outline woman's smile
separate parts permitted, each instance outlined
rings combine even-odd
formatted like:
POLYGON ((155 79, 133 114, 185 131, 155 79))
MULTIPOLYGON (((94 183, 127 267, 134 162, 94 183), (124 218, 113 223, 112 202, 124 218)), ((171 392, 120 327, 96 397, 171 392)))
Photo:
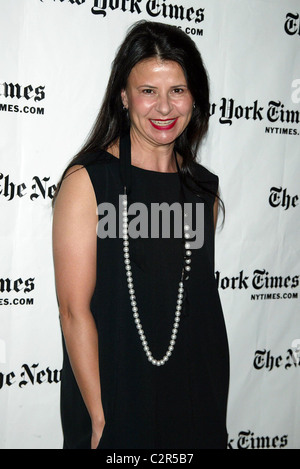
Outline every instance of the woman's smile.
POLYGON ((177 121, 177 118, 173 119, 165 119, 167 120, 159 119, 150 119, 150 122, 155 129, 160 130, 169 130, 173 128, 177 121))

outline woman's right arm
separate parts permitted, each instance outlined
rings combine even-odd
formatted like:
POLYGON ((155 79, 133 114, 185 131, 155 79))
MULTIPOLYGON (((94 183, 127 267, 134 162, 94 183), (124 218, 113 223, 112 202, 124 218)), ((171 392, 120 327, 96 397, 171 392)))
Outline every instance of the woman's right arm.
POLYGON ((86 170, 75 165, 68 171, 67 176, 62 183, 55 202, 53 218, 53 248, 56 288, 58 300, 61 325, 72 369, 91 419, 92 427, 92 449, 97 447, 102 434, 105 422, 101 399, 98 350, 98 336, 96 326, 90 308, 90 302, 94 291, 96 280, 96 256, 97 240, 96 227, 98 220, 96 213, 96 200, 92 185, 86 170))

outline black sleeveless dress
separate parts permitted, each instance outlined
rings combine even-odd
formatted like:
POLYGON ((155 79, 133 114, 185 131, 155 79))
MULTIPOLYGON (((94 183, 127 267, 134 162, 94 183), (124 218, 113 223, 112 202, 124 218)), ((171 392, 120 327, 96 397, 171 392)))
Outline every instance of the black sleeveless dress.
MULTIPOLYGON (((118 235, 118 223, 116 237, 98 238, 97 255, 97 282, 91 305, 99 336, 99 355, 102 401, 106 423, 98 449, 225 449, 227 444, 226 414, 229 372, 228 347, 224 320, 214 275, 214 254, 213 197, 205 192, 201 197, 181 185, 178 173, 162 173, 131 166, 132 181, 130 203, 142 201, 150 209, 150 204, 166 202, 170 204, 184 200, 190 203, 204 203, 204 245, 192 251, 191 272, 185 286, 185 295, 176 342, 170 359, 163 366, 155 366, 148 361, 135 325, 131 307, 124 264, 122 239, 118 235)), ((129 240, 130 255, 135 293, 141 322, 154 358, 162 358, 168 348, 175 314, 178 286, 181 274, 183 258, 182 239, 175 237, 171 227, 171 238, 134 238, 129 240)), ((65 449, 79 449, 90 448, 91 434, 90 419, 73 375, 64 343, 64 357, 61 388, 61 412, 65 449)), ((105 152, 99 152, 92 163, 86 166, 98 203, 108 202, 114 206, 118 215, 119 197, 123 192, 119 159, 105 152)), ((216 192, 218 185, 218 178, 202 166, 194 162, 196 174, 201 183, 216 192)))

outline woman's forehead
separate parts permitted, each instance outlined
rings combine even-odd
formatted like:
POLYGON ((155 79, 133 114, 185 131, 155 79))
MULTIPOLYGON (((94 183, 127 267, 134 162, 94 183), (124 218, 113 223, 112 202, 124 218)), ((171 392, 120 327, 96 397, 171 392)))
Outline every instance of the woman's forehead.
POLYGON ((185 75, 181 65, 174 61, 168 60, 163 60, 158 57, 151 57, 153 58, 146 59, 139 62, 133 67, 130 73, 128 78, 130 81, 133 80, 143 79, 148 77, 154 79, 157 77, 165 76, 168 77, 180 78, 185 81, 185 75))

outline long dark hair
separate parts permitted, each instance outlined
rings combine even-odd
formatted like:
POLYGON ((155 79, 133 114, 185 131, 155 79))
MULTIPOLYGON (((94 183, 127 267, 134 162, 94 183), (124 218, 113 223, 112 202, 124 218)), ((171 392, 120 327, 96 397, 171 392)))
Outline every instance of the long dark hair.
MULTIPOLYGON (((204 188, 194 175, 193 164, 197 157, 197 151, 208 129, 209 115, 209 87, 208 76, 200 54, 195 44, 189 36, 177 27, 161 23, 142 20, 134 24, 129 30, 114 59, 109 80, 103 102, 96 120, 85 144, 78 154, 74 157, 65 170, 59 183, 57 191, 68 169, 72 166, 77 164, 84 165, 89 164, 99 150, 105 150, 119 139, 121 135, 129 131, 130 125, 128 114, 124 112, 121 97, 121 91, 126 88, 128 77, 133 67, 140 61, 155 57, 161 60, 175 61, 181 66, 185 75, 189 89, 195 102, 191 120, 182 134, 176 139, 174 149, 183 157, 180 173, 183 182, 187 185, 189 175, 199 187, 200 191, 211 192, 208 188, 204 188)), ((219 198, 218 193, 213 195, 219 198)))

